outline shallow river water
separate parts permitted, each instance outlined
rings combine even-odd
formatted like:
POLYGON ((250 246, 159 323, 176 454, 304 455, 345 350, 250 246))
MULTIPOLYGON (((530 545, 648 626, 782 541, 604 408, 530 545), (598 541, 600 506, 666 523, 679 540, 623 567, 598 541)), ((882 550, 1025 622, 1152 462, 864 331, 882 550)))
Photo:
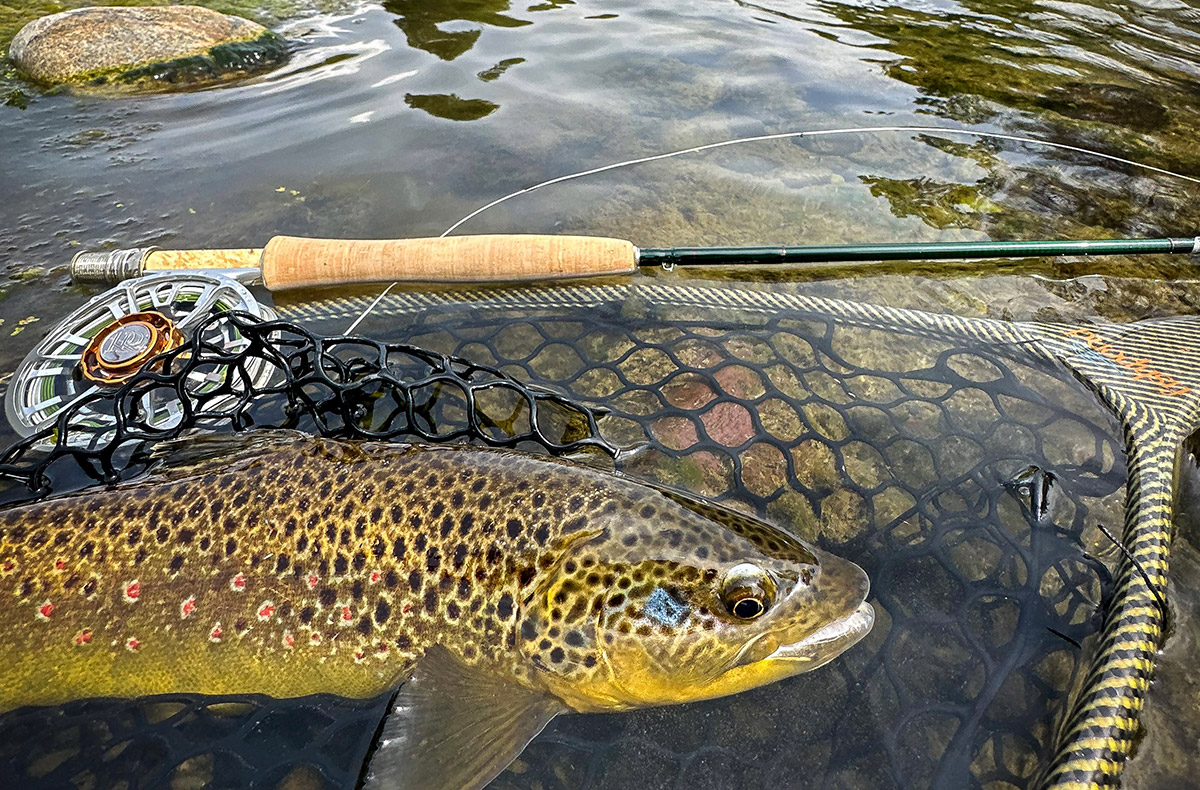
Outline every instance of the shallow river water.
MULTIPOLYGON (((49 326, 98 291, 69 285, 65 265, 78 250, 156 245, 167 248, 260 246, 274 234, 370 238, 437 235, 483 203, 550 178, 610 163, 733 138, 803 130, 860 129, 839 135, 758 142, 615 170, 522 195, 471 220, 457 232, 569 232, 619 236, 642 246, 1175 236, 1200 234, 1199 183, 1072 150, 944 132, 860 131, 867 127, 944 127, 1044 139, 1200 178, 1200 10, 1185 2, 982 2, 799 2, 552 0, 525 5, 498 0, 400 0, 324 9, 240 5, 291 40, 292 62, 274 73, 204 91, 119 97, 86 92, 46 94, 9 74, 0 85, 0 244, 0 383, 49 326)), ((1019 320, 1124 321, 1197 312, 1200 288, 1191 260, 1128 258, 772 273, 791 291, 971 316, 1019 320)), ((1199 558, 1183 528, 1174 571, 1177 617, 1144 718, 1146 729, 1126 776, 1126 787, 1188 786, 1200 768, 1200 683, 1188 647, 1200 640, 1199 558)), ((24 20, 64 6, 21 2, 0 8, 0 34, 9 37, 24 20)), ((906 786, 952 786, 944 775, 916 766, 889 779, 906 786)), ((622 772, 597 781, 594 761, 584 777, 558 775, 562 785, 620 786, 622 772)), ((741 786, 787 786, 787 775, 767 768, 760 776, 742 771, 741 786)), ((649 786, 692 786, 686 770, 645 778, 649 786)), ((721 709, 704 709, 681 721, 721 729, 721 709)), ((729 770, 712 754, 687 761, 711 773, 729 770)), ((275 296, 284 307, 338 292, 275 296)), ((639 720, 648 728, 678 727, 654 715, 639 720)), ((677 284, 690 275, 679 270, 659 279, 677 284)), ((521 773, 509 773, 503 786, 521 786, 521 773)))

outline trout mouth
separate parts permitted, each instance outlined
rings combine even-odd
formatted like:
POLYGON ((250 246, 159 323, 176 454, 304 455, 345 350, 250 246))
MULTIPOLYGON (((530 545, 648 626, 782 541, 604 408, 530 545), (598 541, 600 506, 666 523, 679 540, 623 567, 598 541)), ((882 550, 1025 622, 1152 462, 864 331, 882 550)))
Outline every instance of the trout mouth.
POLYGON ((779 646, 766 660, 778 660, 805 664, 805 671, 819 667, 841 654, 862 639, 872 629, 875 619, 875 612, 870 603, 864 601, 849 615, 832 622, 796 642, 779 646))

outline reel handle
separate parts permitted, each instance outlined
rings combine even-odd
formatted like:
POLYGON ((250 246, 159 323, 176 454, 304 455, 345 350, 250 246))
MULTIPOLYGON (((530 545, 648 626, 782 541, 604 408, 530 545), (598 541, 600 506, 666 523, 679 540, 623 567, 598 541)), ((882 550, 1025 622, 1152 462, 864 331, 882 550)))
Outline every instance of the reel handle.
POLYGON ((115 282, 152 271, 211 269, 259 269, 264 285, 272 291, 356 283, 389 282, 456 283, 531 281, 628 274, 637 269, 638 251, 630 241, 601 237, 545 235, 481 235, 393 240, 342 240, 276 236, 263 249, 193 250, 120 250, 109 253, 79 253, 70 265, 74 282, 115 282))

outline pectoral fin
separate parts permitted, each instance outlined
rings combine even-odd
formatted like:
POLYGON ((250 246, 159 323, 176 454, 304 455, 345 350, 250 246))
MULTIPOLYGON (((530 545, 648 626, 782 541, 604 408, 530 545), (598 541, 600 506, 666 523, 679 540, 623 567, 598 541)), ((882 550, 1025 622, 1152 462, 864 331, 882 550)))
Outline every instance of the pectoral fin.
POLYGON ((555 715, 567 709, 556 699, 465 665, 445 648, 433 647, 420 659, 396 696, 375 751, 370 760, 363 790, 479 790, 508 766, 555 715))

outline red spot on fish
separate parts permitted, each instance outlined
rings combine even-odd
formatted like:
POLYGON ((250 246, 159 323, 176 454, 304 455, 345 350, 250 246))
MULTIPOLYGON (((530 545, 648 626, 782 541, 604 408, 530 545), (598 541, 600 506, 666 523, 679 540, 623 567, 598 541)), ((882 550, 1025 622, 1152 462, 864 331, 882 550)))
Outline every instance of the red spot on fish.
POLYGON ((380 582, 382 578, 382 574, 377 571, 373 571, 370 575, 369 579, 371 583, 376 583, 380 582))
POLYGON ((413 604, 406 604, 403 608, 403 613, 407 613, 411 612, 413 608, 413 604))
POLYGON ((311 644, 316 645, 320 644, 322 640, 320 633, 313 632, 310 636, 309 640, 311 644))
POLYGON ((209 638, 211 642, 218 643, 222 640, 224 633, 219 622, 218 621, 210 631, 209 638))
POLYGON ((15 568, 15 562, 11 561, 6 561, 0 566, 0 570, 5 574, 11 573, 15 568))
POLYGON ((375 652, 377 656, 382 657, 386 656, 389 650, 388 644, 381 642, 375 646, 375 652))
POLYGON ((55 563, 55 569, 60 571, 65 569, 66 565, 65 561, 61 559, 57 559, 55 563))
POLYGON ((353 614, 349 606, 343 606, 342 609, 341 618, 344 622, 348 622, 353 620, 353 614))
POLYGON ((189 596, 181 605, 180 609, 181 617, 185 618, 192 614, 196 609, 196 605, 194 596, 189 596))
POLYGON ((77 646, 82 646, 88 644, 92 641, 92 631, 89 629, 84 629, 74 637, 74 644, 77 646))
POLYGON ((125 585, 123 593, 124 600, 129 603, 135 602, 140 596, 140 581, 134 580, 125 585))
POLYGON ((51 601, 47 600, 39 606, 37 614, 38 619, 45 620, 49 619, 55 608, 51 601))
POLYGON ((356 663, 362 663, 365 659, 365 655, 363 651, 357 651, 354 655, 354 659, 356 663))
POLYGON ((230 588, 236 592, 241 592, 245 590, 247 585, 247 581, 244 574, 238 573, 233 578, 230 583, 230 588))
POLYGON ((270 601, 264 601, 257 612, 259 620, 266 620, 272 617, 275 611, 275 605, 270 601))
POLYGON ((132 637, 126 640, 125 645, 126 649, 132 652, 136 652, 140 650, 143 644, 136 638, 132 637))
POLYGON ((283 635, 283 642, 286 647, 293 647, 295 643, 294 637, 290 631, 285 631, 283 635))
POLYGON ((317 586, 319 580, 317 576, 313 575, 309 575, 307 581, 308 585, 310 589, 315 589, 317 586))

